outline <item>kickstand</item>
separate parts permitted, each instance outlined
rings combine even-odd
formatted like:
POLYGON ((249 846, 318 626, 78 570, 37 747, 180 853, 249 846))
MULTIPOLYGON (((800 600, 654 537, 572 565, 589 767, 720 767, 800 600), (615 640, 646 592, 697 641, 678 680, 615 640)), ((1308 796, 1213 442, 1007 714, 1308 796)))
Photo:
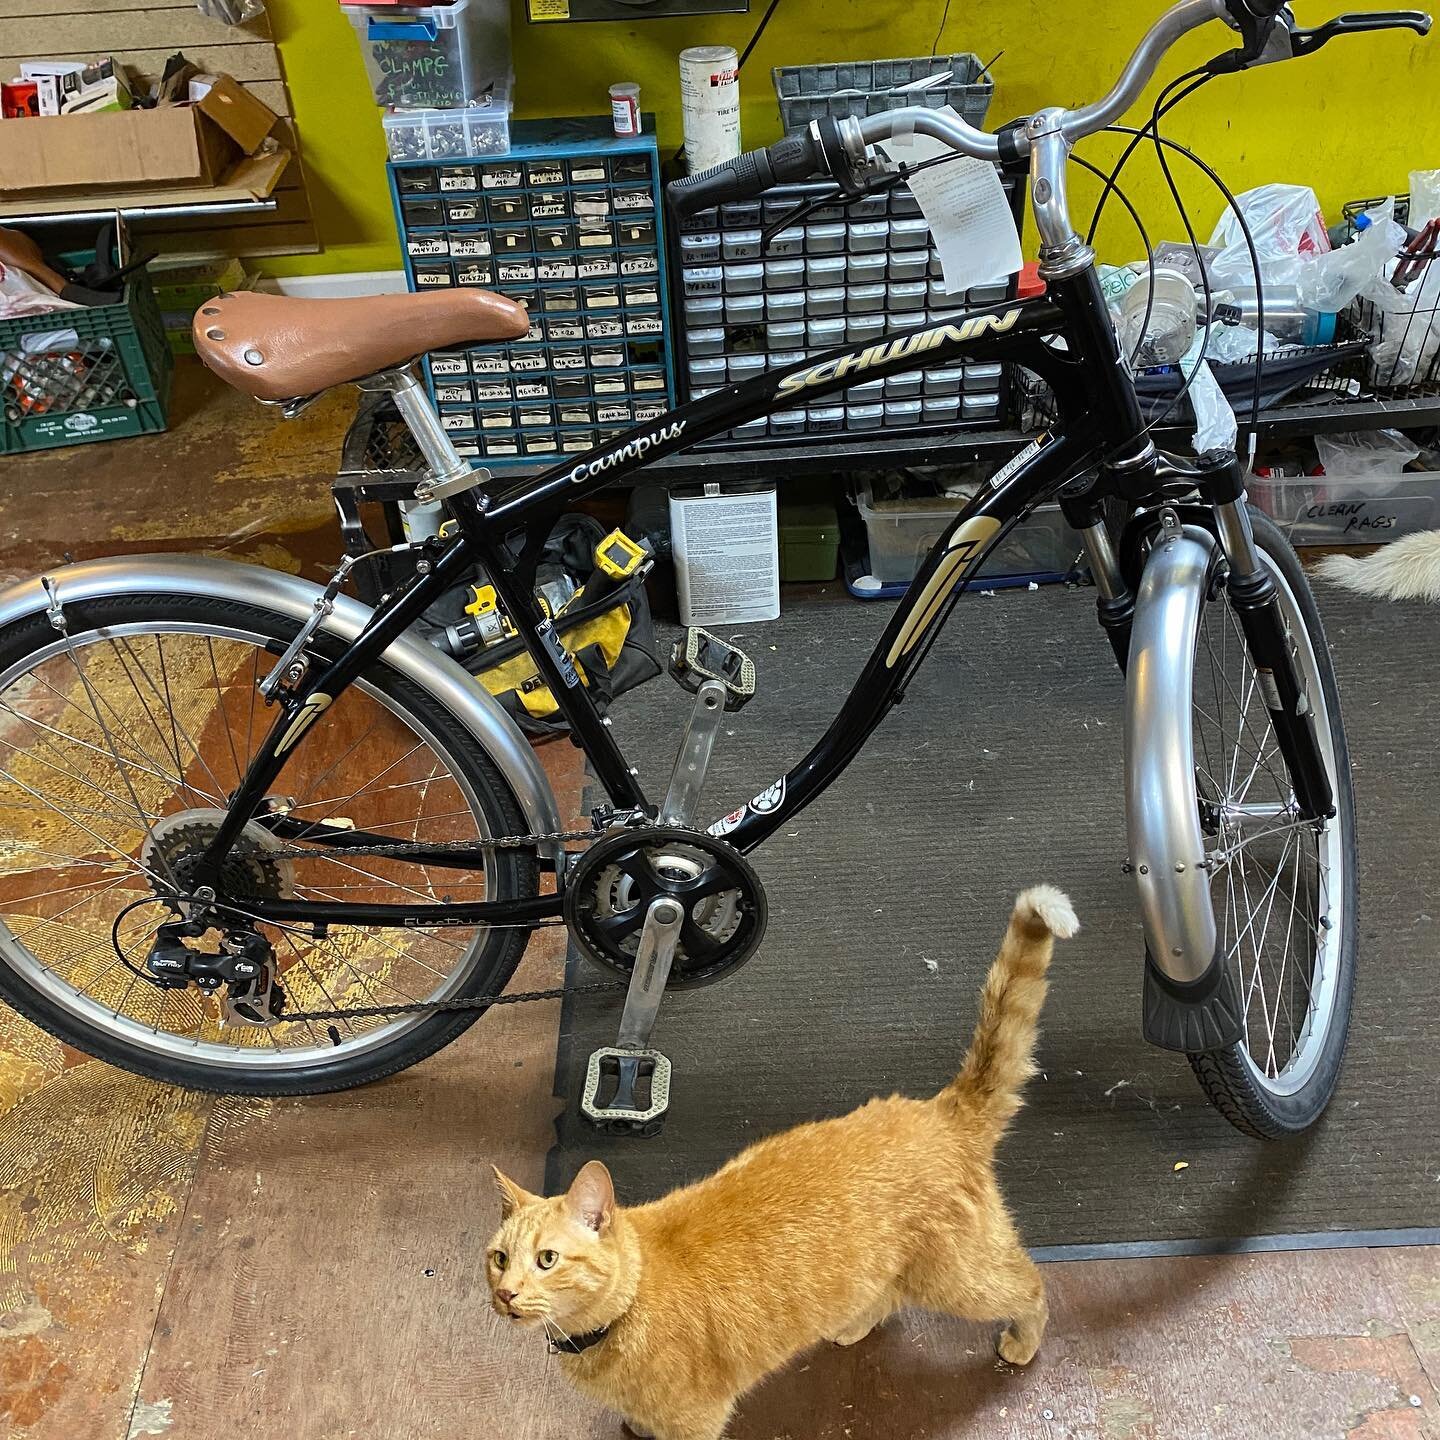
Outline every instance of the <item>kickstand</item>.
POLYGON ((650 904, 640 939, 615 1046, 598 1049, 590 1056, 580 1110, 593 1123, 606 1129, 656 1134, 668 1106, 671 1065, 666 1056, 648 1047, 685 915, 679 902, 661 895, 650 904), (642 1105, 639 1087, 648 1080, 648 1101, 642 1105), (602 1104, 600 1095, 612 1079, 615 1087, 602 1104))

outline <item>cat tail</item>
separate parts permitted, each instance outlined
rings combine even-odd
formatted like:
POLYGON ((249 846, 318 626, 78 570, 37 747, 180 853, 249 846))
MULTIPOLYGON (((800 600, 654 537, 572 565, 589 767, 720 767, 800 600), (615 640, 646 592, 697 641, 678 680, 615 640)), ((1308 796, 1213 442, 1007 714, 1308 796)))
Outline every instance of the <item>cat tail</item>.
POLYGON ((1383 599, 1440 601, 1440 531, 1427 531, 1406 536, 1385 546, 1373 556, 1363 559, 1339 555, 1327 557, 1316 568, 1316 572, 1326 580, 1363 595, 1383 599))
POLYGON ((980 1014, 968 1053, 956 1078, 940 1095, 941 1104, 950 1103, 966 1120, 980 1119, 997 1137, 1021 1105, 1020 1090, 1033 1071, 1033 1055, 1038 1019, 1047 991, 1047 975, 1055 938, 1070 938, 1080 927, 1069 899, 1057 889, 1044 884, 1027 890, 1018 897, 997 957, 989 971, 981 997, 980 1014))

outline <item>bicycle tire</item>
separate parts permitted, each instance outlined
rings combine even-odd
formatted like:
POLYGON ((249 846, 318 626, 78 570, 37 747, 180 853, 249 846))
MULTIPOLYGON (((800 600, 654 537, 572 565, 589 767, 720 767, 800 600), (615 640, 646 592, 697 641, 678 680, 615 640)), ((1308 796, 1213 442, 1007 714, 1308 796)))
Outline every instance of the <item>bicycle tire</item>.
MULTIPOLYGON (((1249 1040, 1221 1050, 1189 1055, 1190 1064, 1206 1098, 1236 1129, 1253 1138, 1274 1142, 1305 1132, 1319 1120, 1334 1094, 1346 1051, 1356 972, 1358 859, 1353 785, 1338 686, 1321 618, 1301 562, 1287 538, 1269 517, 1251 507, 1250 513, 1257 547, 1275 575, 1284 581, 1283 603, 1303 632, 1295 641, 1310 648, 1325 704, 1335 805, 1336 846, 1344 883, 1338 902, 1322 888, 1316 905, 1341 903, 1341 923, 1335 928, 1333 988, 1313 1057, 1308 1057, 1306 1079, 1290 1092, 1281 1087, 1284 1072, 1270 1078, 1251 1054, 1249 1040)), ((1243 972, 1249 960, 1234 959, 1242 987, 1255 979, 1243 972)), ((1229 604, 1212 586, 1207 606, 1229 604)), ((1313 972, 1305 984, 1308 1008, 1317 983, 1313 972)), ((1319 917, 1327 935, 1316 933, 1318 944, 1329 945, 1329 926, 1319 917)), ((1256 943, 1255 976, 1263 963, 1256 943)), ((1246 993, 1247 1015, 1253 1004, 1246 993)))
MULTIPOLYGON (((19 973, 0 950, 0 999, 52 1035, 99 1059, 156 1080, 213 1093, 279 1096, 323 1093, 363 1085, 408 1068, 455 1040, 484 1014, 484 1010, 435 1012, 412 1023, 392 1040, 349 1055, 338 1051, 333 1061, 294 1066, 196 1061, 155 1054, 56 1002, 19 973)), ((457 778, 466 780, 492 835, 524 834, 524 812, 512 789, 463 724, 435 698, 380 659, 361 678, 388 701, 398 718, 411 717, 442 745, 457 778)), ((262 607, 209 597, 156 593, 105 597, 65 607, 71 635, 86 635, 101 626, 186 624, 227 627, 267 637, 276 656, 299 629, 294 621, 262 607)), ((454 991, 454 999, 500 992, 510 979, 528 943, 531 927, 491 928, 473 954, 470 970, 454 991)), ((43 613, 16 622, 0 631, 0 673, 6 673, 56 643, 56 633, 43 613)), ((540 892, 536 857, 518 848, 495 851, 493 899, 524 899, 540 892)), ((309 646, 312 652, 330 653, 338 643, 320 637, 309 646)))

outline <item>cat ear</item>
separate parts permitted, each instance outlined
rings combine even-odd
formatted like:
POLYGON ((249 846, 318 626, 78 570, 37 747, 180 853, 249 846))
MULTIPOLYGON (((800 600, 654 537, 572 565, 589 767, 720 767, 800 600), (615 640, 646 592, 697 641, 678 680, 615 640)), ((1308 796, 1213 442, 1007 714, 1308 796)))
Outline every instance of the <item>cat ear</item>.
POLYGON ((492 1166, 495 1187, 501 1199, 502 1211, 502 1218, 508 1218, 513 1212, 538 1198, 526 1191, 506 1176, 496 1167, 492 1166))
POLYGON ((582 1224, 602 1235, 613 1217, 616 1202, 611 1176, 604 1164, 598 1161, 589 1161, 578 1173, 566 1196, 567 1206, 572 1216, 582 1224))

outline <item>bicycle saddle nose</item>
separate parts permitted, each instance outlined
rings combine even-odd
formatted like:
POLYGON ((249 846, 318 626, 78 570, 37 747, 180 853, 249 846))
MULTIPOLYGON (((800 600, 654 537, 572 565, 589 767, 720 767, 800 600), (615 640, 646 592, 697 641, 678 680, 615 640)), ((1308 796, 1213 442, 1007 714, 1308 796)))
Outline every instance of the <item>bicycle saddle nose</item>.
POLYGON ((504 296, 477 288, 430 294, 395 294, 336 299, 314 299, 250 292, 229 293, 207 303, 196 314, 192 332, 196 349, 205 365, 240 392, 268 401, 293 400, 409 361, 425 351, 476 342, 515 340, 526 335, 530 324, 525 308, 504 296))

